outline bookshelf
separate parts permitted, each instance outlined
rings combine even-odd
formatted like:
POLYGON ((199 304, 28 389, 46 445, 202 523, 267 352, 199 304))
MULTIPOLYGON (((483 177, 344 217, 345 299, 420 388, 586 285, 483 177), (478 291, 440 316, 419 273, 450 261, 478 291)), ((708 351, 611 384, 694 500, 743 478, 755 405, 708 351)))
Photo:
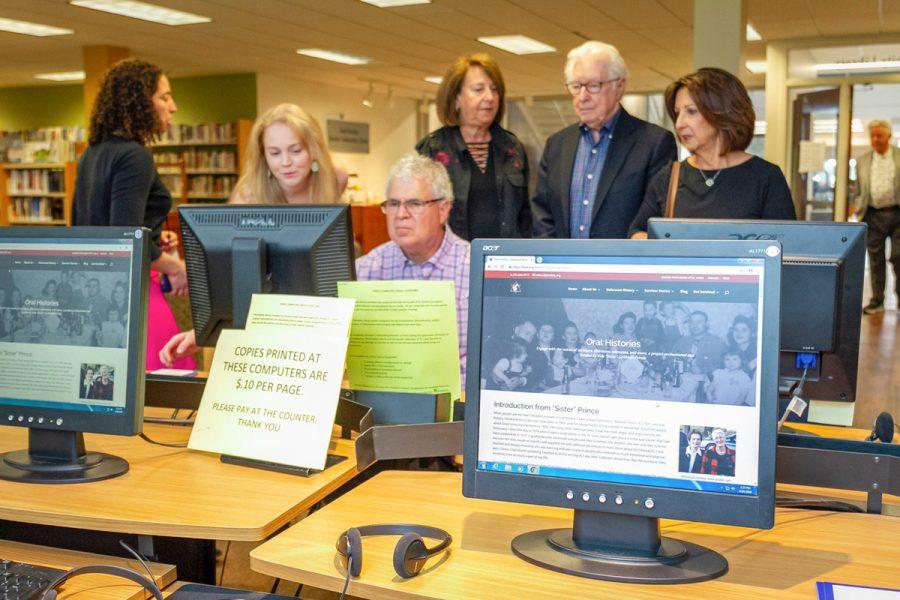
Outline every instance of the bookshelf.
POLYGON ((234 188, 242 166, 252 124, 252 120, 243 119, 230 123, 220 124, 176 125, 171 127, 164 137, 153 144, 153 154, 163 181, 172 192, 174 205, 184 202, 226 202, 234 188))
POLYGON ((33 163, 5 163, 0 166, 0 225, 70 225, 72 202, 74 193, 77 164, 74 160, 62 163, 37 162, 33 163))

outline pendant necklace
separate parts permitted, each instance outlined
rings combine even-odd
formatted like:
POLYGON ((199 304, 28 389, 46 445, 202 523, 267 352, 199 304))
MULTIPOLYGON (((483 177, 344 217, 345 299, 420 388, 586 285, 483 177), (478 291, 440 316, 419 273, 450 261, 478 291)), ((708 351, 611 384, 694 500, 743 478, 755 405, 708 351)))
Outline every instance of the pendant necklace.
POLYGON ((706 187, 712 187, 714 184, 716 179, 722 171, 724 169, 719 169, 713 176, 709 176, 701 169, 698 166, 697 168, 701 173, 705 180, 706 187))

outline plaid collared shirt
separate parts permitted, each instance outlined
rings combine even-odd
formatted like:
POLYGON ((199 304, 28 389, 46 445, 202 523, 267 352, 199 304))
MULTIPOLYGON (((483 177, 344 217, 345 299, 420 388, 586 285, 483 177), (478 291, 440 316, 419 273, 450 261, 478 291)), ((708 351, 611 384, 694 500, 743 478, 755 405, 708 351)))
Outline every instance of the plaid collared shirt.
POLYGON ((356 260, 356 280, 453 280, 455 289, 461 381, 461 385, 465 388, 470 259, 470 244, 457 236, 447 227, 445 231, 444 239, 434 255, 421 264, 416 264, 409 260, 395 242, 391 241, 384 243, 356 260))
POLYGON ((594 141, 591 130, 583 123, 579 128, 579 139, 570 188, 570 239, 586 239, 590 237, 591 223, 599 184, 613 135, 621 110, 617 110, 613 117, 601 127, 598 141, 594 141))

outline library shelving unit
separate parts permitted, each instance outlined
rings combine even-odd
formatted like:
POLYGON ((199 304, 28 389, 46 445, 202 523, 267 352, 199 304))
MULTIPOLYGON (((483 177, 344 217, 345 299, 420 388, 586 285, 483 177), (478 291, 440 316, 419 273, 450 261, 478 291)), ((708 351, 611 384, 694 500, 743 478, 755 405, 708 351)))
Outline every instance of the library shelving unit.
POLYGON ((182 202, 227 202, 239 175, 252 125, 252 120, 241 119, 231 123, 222 124, 178 125, 171 127, 164 138, 153 144, 153 152, 161 177, 172 192, 174 204, 182 202))
POLYGON ((0 225, 71 225, 71 210, 74 193, 77 162, 69 161, 61 163, 38 162, 32 163, 7 163, 0 165, 0 225))

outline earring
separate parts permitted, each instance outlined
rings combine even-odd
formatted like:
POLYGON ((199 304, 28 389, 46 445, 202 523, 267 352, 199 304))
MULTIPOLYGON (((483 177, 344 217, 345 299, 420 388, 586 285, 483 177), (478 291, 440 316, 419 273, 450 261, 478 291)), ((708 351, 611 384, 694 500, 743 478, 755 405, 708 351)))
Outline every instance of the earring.
POLYGON ((267 170, 267 177, 271 179, 271 178, 275 177, 274 176, 271 170, 267 170))
POLYGON ((310 167, 310 169, 313 173, 317 173, 319 170, 319 165, 317 161, 313 161, 310 167))

